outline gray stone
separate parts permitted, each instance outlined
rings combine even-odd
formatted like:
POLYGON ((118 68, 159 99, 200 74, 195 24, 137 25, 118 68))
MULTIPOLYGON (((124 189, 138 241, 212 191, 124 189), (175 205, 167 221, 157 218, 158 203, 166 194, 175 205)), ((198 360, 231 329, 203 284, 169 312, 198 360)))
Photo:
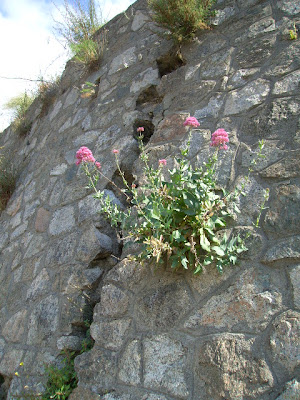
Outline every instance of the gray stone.
POLYGON ((293 381, 288 382, 283 393, 278 397, 277 396, 276 400, 298 400, 300 396, 300 383, 295 379, 291 380, 293 381))
POLYGON ((266 251, 262 261, 266 263, 273 263, 271 262, 293 259, 300 259, 300 236, 294 236, 278 241, 266 251))
POLYGON ((151 287, 141 291, 136 301, 135 310, 137 314, 137 326, 141 329, 159 329, 164 330, 175 326, 182 317, 189 309, 191 302, 187 289, 183 282, 173 282, 166 285, 161 278, 161 283, 155 280, 151 287))
POLYGON ((33 280, 31 285, 27 292, 27 296, 26 299, 29 300, 34 300, 43 295, 48 293, 51 288, 51 286, 48 273, 46 269, 44 268, 34 280, 33 280))
POLYGON ((295 307, 299 308, 300 310, 300 265, 296 265, 298 266, 290 267, 289 268, 289 274, 290 280, 293 290, 293 298, 295 307))
POLYGON ((137 76, 135 80, 133 81, 131 85, 130 90, 131 93, 135 93, 140 91, 143 89, 152 85, 157 85, 159 82, 159 78, 158 69, 148 68, 137 76))
POLYGON ((136 54, 135 56, 136 47, 131 47, 126 50, 121 54, 115 57, 112 61, 110 66, 108 75, 113 75, 113 74, 129 67, 136 63, 137 59, 136 54))
POLYGON ((82 342, 83 338, 76 336, 61 336, 57 341, 57 347, 59 350, 63 350, 80 351, 82 347, 82 342))
POLYGON ((143 366, 144 372, 144 385, 146 388, 166 391, 170 394, 183 398, 187 398, 189 395, 189 391, 186 380, 185 373, 187 367, 186 364, 186 350, 180 342, 172 339, 165 335, 158 335, 143 341, 144 351, 144 362, 143 366))
POLYGON ((218 78, 221 76, 227 75, 229 71, 231 60, 232 55, 235 48, 230 48, 225 51, 219 52, 211 56, 209 60, 205 61, 201 66, 201 78, 207 79, 210 78, 218 78))
POLYGON ((51 342, 53 335, 57 330, 59 321, 59 305, 58 298, 54 295, 50 295, 39 303, 34 309, 31 314, 29 318, 28 331, 28 338, 27 343, 31 345, 36 345, 45 346, 51 342))
POLYGON ((74 210, 73 206, 66 206, 54 212, 54 213, 50 222, 49 229, 49 233, 52 235, 58 235, 69 231, 74 227, 75 223, 74 210))
POLYGON ((131 27, 131 28, 133 31, 137 31, 143 27, 145 23, 149 21, 149 16, 146 15, 141 12, 142 11, 137 10, 134 16, 133 21, 131 27))
POLYGON ((300 11, 300 5, 296 2, 288 0, 278 0, 278 3, 277 1, 276 6, 284 12, 290 15, 295 15, 299 13, 300 11))
POLYGON ((276 35, 267 36, 265 37, 261 37, 260 40, 253 39, 251 40, 247 39, 243 42, 239 42, 239 47, 237 52, 235 55, 235 61, 238 69, 244 68, 248 68, 259 67, 270 57, 274 49, 276 41, 276 35))
POLYGON ((280 185, 275 188, 275 196, 266 213, 263 226, 266 231, 271 234, 276 234, 280 236, 284 233, 285 235, 290 234, 300 234, 300 187, 290 184, 288 185, 280 185))
POLYGON ((49 120, 52 121, 57 115, 61 109, 62 107, 62 103, 59 99, 59 101, 57 101, 54 107, 52 112, 51 112, 49 116, 49 120))
POLYGON ((27 311, 25 310, 21 310, 12 316, 6 323, 3 328, 2 333, 6 340, 12 342, 19 342, 22 340, 25 330, 26 325, 27 311))
POLYGON ((65 109, 71 105, 73 105, 77 100, 79 96, 79 90, 77 88, 73 88, 71 89, 70 89, 63 106, 64 110, 65 109))
POLYGON ((134 340, 128 344, 120 360, 119 367, 119 372, 118 376, 121 381, 132 386, 141 384, 141 369, 142 361, 140 348, 140 344, 138 340, 134 340))
POLYGON ((203 120, 206 118, 217 118, 219 114, 220 110, 223 105, 223 103, 224 99, 222 95, 219 94, 214 97, 211 97, 208 102, 207 106, 203 107, 205 108, 195 110, 194 116, 199 120, 203 120))
POLYGON ((282 78, 282 79, 276 82, 275 83, 274 88, 272 92, 273 94, 278 95, 288 94, 289 95, 295 92, 299 91, 300 71, 296 71, 282 78))
POLYGON ((280 288, 272 282, 272 278, 265 273, 260 275, 255 269, 250 269, 240 275, 238 279, 225 291, 218 295, 213 296, 199 309, 189 317, 184 325, 185 328, 199 332, 208 332, 219 330, 251 331, 255 332, 259 332, 264 330, 275 314, 282 309, 282 296, 280 292, 280 288))
POLYGON ((300 344, 299 340, 300 332, 300 313, 295 311, 287 311, 276 318, 272 324, 272 331, 270 337, 270 342, 271 356, 274 363, 276 363, 279 370, 286 369, 291 375, 295 369, 300 365, 300 344))
POLYGON ((82 286, 80 287, 85 288, 91 289, 93 288, 98 284, 100 279, 103 274, 104 271, 102 269, 95 267, 97 268, 90 268, 86 270, 84 270, 82 276, 83 280, 81 282, 82 286))
POLYGON ((265 360, 261 357, 256 356, 255 349, 255 338, 247 338, 243 335, 225 334, 207 338, 201 345, 198 352, 197 382, 194 397, 200 400, 221 400, 226 398, 235 399, 251 398, 256 399, 270 390, 274 382, 271 372, 265 360))
POLYGON ((97 255, 100 258, 105 258, 109 256, 112 252, 112 239, 108 236, 100 232, 92 225, 88 225, 82 233, 78 244, 75 250, 75 258, 77 261, 88 262, 92 261, 97 255))
POLYGON ((95 340, 96 344, 104 348, 115 351, 120 349, 124 342, 126 338, 131 321, 131 320, 127 319, 122 320, 116 320, 109 322, 102 321, 98 322, 93 322, 91 325, 90 330, 92 338, 95 340))
MULTIPOLYGON (((77 147, 85 146, 89 144, 94 142, 98 137, 100 133, 99 131, 95 130, 88 130, 90 131, 86 131, 84 134, 80 135, 73 140, 74 147, 75 146, 79 146, 77 147)), ((75 158, 75 154, 74 152, 73 161, 74 163, 75 158)))
POLYGON ((253 75, 259 71, 259 68, 245 68, 243 69, 237 70, 232 77, 231 77, 227 86, 227 89, 232 90, 245 85, 253 75))
POLYGON ((227 115, 238 114, 262 103, 266 98, 268 94, 270 89, 270 85, 268 81, 261 79, 259 79, 247 85, 241 89, 230 92, 226 101, 224 113, 227 115))
POLYGON ((215 17, 212 20, 212 25, 218 26, 219 25, 226 21, 230 18, 235 15, 235 11, 234 7, 225 7, 225 8, 221 10, 217 10, 216 13, 215 17))
POLYGON ((102 287, 101 296, 101 302, 97 304, 94 310, 94 321, 98 321, 98 316, 103 316, 115 318, 115 317, 123 315, 128 309, 129 301, 127 294, 116 286, 111 284, 108 284, 102 287))
POLYGON ((1 373, 5 376, 14 376, 14 374, 17 370, 17 368, 18 368, 24 353, 24 351, 22 350, 10 348, 11 349, 7 350, 2 359, 0 362, 0 369, 1 373))
POLYGON ((50 176, 58 176, 64 174, 68 167, 65 163, 61 163, 63 164, 58 165, 51 170, 50 172, 50 176))

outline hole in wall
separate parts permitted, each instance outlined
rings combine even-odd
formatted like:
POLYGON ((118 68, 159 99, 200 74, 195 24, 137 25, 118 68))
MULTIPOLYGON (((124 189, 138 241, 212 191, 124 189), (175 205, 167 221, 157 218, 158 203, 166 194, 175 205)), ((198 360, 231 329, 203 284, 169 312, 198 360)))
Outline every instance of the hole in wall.
POLYGON ((137 128, 142 127, 144 128, 144 132, 142 132, 143 136, 143 144, 147 144, 149 141, 154 132, 155 128, 153 123, 150 121, 148 120, 139 119, 135 120, 133 127, 133 136, 136 140, 139 136, 139 133, 137 132, 137 128))
POLYGON ((183 57, 179 49, 177 50, 172 50, 166 54, 160 57, 156 60, 159 71, 161 77, 168 74, 185 65, 186 65, 186 61, 183 57))
POLYGON ((8 391, 10 386, 11 382, 12 379, 3 375, 0 374, 0 400, 6 400, 7 398, 8 391))
POLYGON ((162 102, 163 96, 160 96, 157 91, 156 86, 157 85, 152 85, 147 88, 141 92, 136 101, 136 109, 140 111, 146 106, 150 103, 151 104, 158 104, 162 102))

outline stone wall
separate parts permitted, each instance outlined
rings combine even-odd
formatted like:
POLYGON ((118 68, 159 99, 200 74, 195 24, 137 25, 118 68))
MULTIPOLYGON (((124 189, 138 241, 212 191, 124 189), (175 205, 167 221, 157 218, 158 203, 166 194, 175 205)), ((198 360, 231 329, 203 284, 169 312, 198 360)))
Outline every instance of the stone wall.
MULTIPOLYGON (((69 400, 249 400, 300 399, 299 360, 300 300, 299 277, 300 242, 299 131, 299 93, 300 59, 299 40, 290 40, 288 32, 295 22, 299 29, 299 2, 290 0, 219 0, 212 30, 201 32, 194 42, 182 47, 181 56, 173 52, 171 42, 164 39, 149 18, 146 2, 141 0, 107 24, 107 46, 98 71, 90 73, 69 61, 54 103, 46 110, 38 99, 28 112, 33 124, 27 137, 19 137, 9 128, 0 135, 1 144, 21 171, 15 191, 5 211, 1 214, 0 247, 0 374, 3 398, 12 399, 26 391, 42 389, 44 382, 44 363, 58 362, 61 349, 78 349, 86 331, 85 320, 92 320, 91 334, 95 342, 91 350, 77 357, 75 362, 79 383, 69 400), (258 163, 246 188, 247 197, 240 200, 242 213, 236 223, 240 230, 252 230, 248 251, 238 266, 228 268, 222 275, 209 268, 201 275, 142 266, 129 260, 120 240, 108 224, 97 212, 98 206, 90 191, 84 188, 85 178, 74 163, 76 149, 83 145, 91 148, 107 177, 119 181, 111 149, 119 149, 121 163, 128 179, 138 179, 140 172, 137 143, 134 134, 138 126, 145 126, 151 161, 164 157, 169 161, 186 140, 187 130, 181 124, 189 113, 202 123, 193 133, 190 157, 199 163, 208 158, 210 134, 219 126, 230 132, 230 148, 220 158, 218 182, 229 187, 240 181, 247 170, 260 139, 265 139, 265 157, 258 163), (254 229, 252 223, 259 211, 265 188, 270 188, 270 198, 259 229, 254 229), (97 96, 81 99, 79 89, 86 80, 97 84, 97 96)), ((104 179, 99 185, 117 202, 121 201, 104 179)))

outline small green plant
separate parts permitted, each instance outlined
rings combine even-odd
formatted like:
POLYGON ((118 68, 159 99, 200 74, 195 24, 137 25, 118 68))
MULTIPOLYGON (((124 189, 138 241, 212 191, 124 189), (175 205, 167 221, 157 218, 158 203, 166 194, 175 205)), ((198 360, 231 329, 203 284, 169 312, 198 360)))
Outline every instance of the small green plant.
POLYGON ((36 94, 36 96, 40 98, 42 102, 42 104, 41 115, 47 114, 46 113, 48 109, 55 100, 58 91, 60 80, 60 76, 52 77, 46 80, 42 75, 38 80, 38 84, 36 94))
MULTIPOLYGON (((89 187, 95 191, 95 197, 99 199, 101 212, 110 220, 112 226, 120 227, 130 240, 141 244, 138 260, 146 260, 153 259, 158 263, 168 262, 174 268, 194 269, 194 273, 199 273, 206 265, 214 265, 221 274, 224 267, 230 264, 236 264, 239 254, 247 250, 246 246, 240 236, 227 236, 226 226, 229 219, 239 212, 236 201, 243 191, 243 186, 228 193, 216 189, 215 178, 216 166, 219 150, 227 150, 228 134, 222 129, 218 129, 212 136, 211 146, 216 148, 215 152, 203 166, 194 168, 188 160, 191 132, 186 147, 181 151, 181 155, 174 158, 174 168, 167 172, 169 179, 165 180, 163 171, 167 163, 165 159, 158 160, 158 169, 149 165, 149 159, 144 147, 141 134, 139 141, 141 156, 144 166, 145 183, 141 186, 129 185, 120 167, 118 159, 118 150, 113 150, 116 157, 116 164, 124 185, 123 190, 110 181, 113 186, 124 195, 130 207, 125 211, 117 206, 104 192, 98 191, 96 185, 101 177, 107 179, 101 172, 101 165, 95 159, 91 151, 85 147, 81 147, 76 154, 77 165, 81 164, 83 169, 89 180, 89 187)), ((184 124, 191 127, 196 127, 200 124, 195 118, 189 117, 184 124)), ((258 156, 261 156, 262 143, 258 156)), ((143 126, 137 130, 143 132, 143 126)))
POLYGON ((296 40, 298 38, 297 29, 295 24, 294 22, 293 29, 289 30, 290 40, 296 40))
POLYGON ((81 97, 82 98, 89 98, 95 96, 96 92, 95 89, 97 86, 97 85, 91 82, 86 81, 81 87, 80 91, 81 97))
POLYGON ((41 400, 57 399, 58 400, 66 400, 74 389, 76 388, 78 380, 76 374, 74 367, 74 361, 76 354, 75 352, 64 351, 63 353, 64 357, 62 361, 62 366, 58 367, 53 365, 46 366, 46 371, 48 374, 48 380, 45 391, 42 395, 41 400))
POLYGON ((4 210, 15 188, 16 180, 16 174, 17 176, 15 169, 11 163, 12 162, 9 162, 7 158, 0 154, 0 213, 4 210))
POLYGON ((28 109, 32 103, 36 96, 28 94, 26 91, 24 93, 14 97, 7 102, 4 107, 9 110, 13 110, 13 120, 12 125, 15 131, 21 135, 26 135, 31 127, 31 122, 27 118, 26 114, 28 109))
POLYGON ((77 0, 69 1, 65 0, 62 8, 57 7, 60 12, 62 18, 62 22, 56 20, 54 28, 59 37, 61 37, 74 55, 75 62, 82 64, 91 68, 96 67, 104 49, 106 41, 106 32, 104 29, 100 36, 100 43, 95 38, 95 33, 103 26, 102 13, 98 3, 94 0, 89 0, 85 2, 81 0, 77 0))
POLYGON ((148 0, 149 7, 152 12, 152 19, 161 27, 169 31, 170 36, 172 37, 176 44, 180 44, 185 41, 189 41, 193 39, 198 30, 207 29, 209 28, 209 20, 214 14, 212 7, 216 0, 184 0, 186 1, 178 0, 148 0))

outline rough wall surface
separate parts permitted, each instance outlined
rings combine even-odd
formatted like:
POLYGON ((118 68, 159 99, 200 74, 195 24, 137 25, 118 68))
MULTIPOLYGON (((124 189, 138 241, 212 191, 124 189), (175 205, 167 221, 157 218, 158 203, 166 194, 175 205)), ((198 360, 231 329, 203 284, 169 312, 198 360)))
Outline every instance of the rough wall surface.
MULTIPOLYGON (((146 1, 140 0, 108 24, 107 47, 99 69, 90 75, 70 62, 65 71, 58 96, 47 112, 40 113, 42 105, 37 100, 31 109, 32 129, 25 138, 18 138, 9 127, 0 137, 1 144, 22 171, 16 189, 0 221, 0 371, 3 391, 9 387, 7 398, 12 399, 24 392, 24 387, 40 389, 44 382, 44 363, 55 362, 61 349, 78 349, 85 332, 84 321, 92 316, 91 334, 95 342, 93 349, 75 358, 79 383, 69 400, 180 400, 267 400, 300 399, 299 353, 300 307, 299 271, 300 267, 299 106, 300 40, 289 40, 288 30, 300 21, 300 6, 296 0, 219 0, 212 30, 201 33, 196 41, 182 48, 183 62, 169 53, 173 45, 157 34, 157 29, 149 20, 146 1), (85 187, 85 180, 74 162, 75 151, 82 145, 90 146, 108 178, 118 179, 111 149, 119 148, 122 167, 129 178, 140 173, 137 144, 134 135, 137 126, 145 126, 149 140, 147 147, 154 162, 159 158, 170 159, 186 139, 187 130, 181 125, 189 112, 201 122, 200 129, 194 129, 190 157, 200 163, 208 157, 210 134, 220 126, 230 132, 230 149, 221 156, 218 179, 221 184, 229 186, 239 181, 245 173, 261 138, 266 141, 266 158, 260 161, 246 188, 248 196, 241 200, 242 214, 236 222, 240 228, 253 230, 249 251, 238 266, 227 269, 223 275, 208 269, 201 275, 140 266, 128 260, 115 233, 97 212, 97 202, 85 187), (267 187, 271 189, 268 208, 263 214, 262 228, 255 231, 252 226, 267 187), (84 80, 98 84, 97 95, 92 98, 81 99, 79 89, 84 80)), ((104 179, 99 185, 118 201, 104 179)))

